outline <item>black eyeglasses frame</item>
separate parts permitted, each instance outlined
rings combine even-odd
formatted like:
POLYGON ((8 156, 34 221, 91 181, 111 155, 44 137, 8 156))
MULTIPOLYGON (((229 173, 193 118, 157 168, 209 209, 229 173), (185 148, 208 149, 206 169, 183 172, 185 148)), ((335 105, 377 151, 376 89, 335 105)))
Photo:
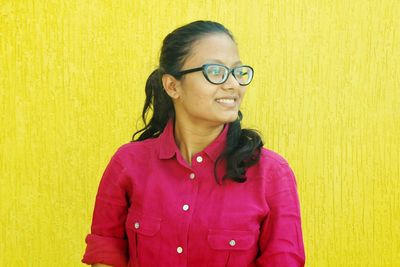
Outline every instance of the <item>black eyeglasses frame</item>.
POLYGON ((228 78, 231 73, 241 86, 244 86, 250 84, 254 76, 254 70, 251 66, 247 65, 243 65, 237 66, 233 68, 230 68, 222 64, 214 63, 210 63, 208 64, 204 64, 200 67, 184 70, 179 72, 175 75, 173 76, 180 77, 186 74, 199 71, 203 71, 202 72, 207 81, 213 84, 220 85, 218 84, 223 84, 228 78), (213 66, 216 65, 221 66, 228 70, 228 74, 225 79, 221 82, 217 83, 211 81, 208 77, 206 73, 206 70, 208 66, 213 66), (234 73, 235 68, 236 69, 240 67, 247 67, 251 69, 252 70, 252 74, 251 78, 249 82, 245 84, 241 84, 236 77, 234 73))

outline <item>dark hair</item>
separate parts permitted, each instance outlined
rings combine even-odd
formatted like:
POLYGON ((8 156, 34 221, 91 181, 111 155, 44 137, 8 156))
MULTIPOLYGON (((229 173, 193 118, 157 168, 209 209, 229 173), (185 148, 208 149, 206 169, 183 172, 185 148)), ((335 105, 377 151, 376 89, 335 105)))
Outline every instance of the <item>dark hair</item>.
MULTIPOLYGON (((140 141, 145 139, 158 137, 164 129, 169 119, 175 116, 175 112, 172 100, 163 88, 162 80, 161 78, 163 74, 170 74, 179 79, 181 78, 177 75, 189 54, 194 43, 207 35, 214 33, 222 33, 226 34, 235 42, 233 35, 222 25, 218 22, 198 20, 180 27, 168 34, 163 41, 159 62, 159 67, 151 73, 147 80, 145 88, 146 97, 142 113, 142 119, 145 126, 140 130, 134 133, 131 142, 140 141), (147 119, 147 114, 149 110, 153 111, 149 122, 147 119), (135 140, 135 136, 139 134, 141 135, 135 140)), ((246 169, 258 162, 263 144, 261 137, 255 130, 247 129, 241 129, 242 114, 239 110, 237 121, 231 122, 227 135, 227 142, 224 150, 215 162, 214 173, 217 183, 220 183, 216 170, 216 166, 221 160, 226 159, 227 163, 226 173, 221 179, 230 179, 240 183, 246 181, 246 169)))

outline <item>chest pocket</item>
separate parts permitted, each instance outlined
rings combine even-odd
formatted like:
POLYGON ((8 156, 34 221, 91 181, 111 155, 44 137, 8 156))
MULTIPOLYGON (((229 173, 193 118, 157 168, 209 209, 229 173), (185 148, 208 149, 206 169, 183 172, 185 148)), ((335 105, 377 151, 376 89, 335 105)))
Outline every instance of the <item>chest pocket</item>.
POLYGON ((250 231, 223 230, 210 229, 208 233, 208 240, 209 244, 212 249, 221 250, 246 250, 251 248, 254 244, 256 240, 256 235, 254 232, 250 231))
POLYGON ((145 215, 137 211, 133 211, 128 214, 126 224, 126 228, 127 228, 137 233, 148 236, 154 236, 160 229, 161 219, 156 217, 145 215))
POLYGON ((137 266, 134 264, 139 264, 139 266, 152 266, 149 261, 156 259, 158 259, 159 255, 160 241, 159 233, 161 224, 161 218, 159 218, 141 213, 141 212, 133 210, 128 213, 125 225, 129 243, 130 265, 137 266))
POLYGON ((207 241, 211 250, 211 255, 209 264, 206 266, 217 266, 236 267, 247 266, 255 259, 258 249, 256 243, 258 235, 258 232, 252 231, 227 230, 221 229, 209 229, 208 232, 207 241))

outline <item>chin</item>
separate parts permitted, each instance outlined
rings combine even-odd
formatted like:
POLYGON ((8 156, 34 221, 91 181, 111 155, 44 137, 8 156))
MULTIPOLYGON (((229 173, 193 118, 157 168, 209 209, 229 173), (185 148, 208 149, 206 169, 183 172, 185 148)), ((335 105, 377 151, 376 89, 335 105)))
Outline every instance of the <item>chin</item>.
POLYGON ((238 115, 239 114, 233 114, 230 116, 226 116, 220 120, 223 123, 230 123, 235 121, 236 119, 237 121, 238 115))

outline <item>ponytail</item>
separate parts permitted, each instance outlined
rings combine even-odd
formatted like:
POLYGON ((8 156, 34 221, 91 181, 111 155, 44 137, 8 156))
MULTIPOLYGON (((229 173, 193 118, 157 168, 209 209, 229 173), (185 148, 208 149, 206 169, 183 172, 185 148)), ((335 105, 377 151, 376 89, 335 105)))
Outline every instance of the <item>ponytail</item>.
POLYGON ((145 89, 146 97, 144 106, 142 112, 142 119, 145 126, 140 130, 133 134, 132 141, 139 141, 144 140, 150 138, 154 138, 160 135, 167 123, 169 118, 175 114, 173 104, 171 98, 167 94, 163 88, 162 82, 161 78, 163 74, 162 70, 158 68, 151 73, 146 82, 145 89), (151 121, 147 121, 147 113, 152 109, 152 116, 150 120, 151 121), (135 136, 139 134, 141 135, 135 140, 135 136))
POLYGON ((221 183, 217 174, 217 165, 221 160, 226 159, 227 165, 226 173, 222 178, 222 180, 227 179, 231 179, 237 182, 242 183, 246 181, 246 172, 247 168, 257 163, 259 160, 263 143, 261 137, 256 130, 250 129, 241 129, 241 121, 243 116, 240 110, 238 114, 238 119, 230 123, 227 135, 227 141, 225 149, 217 159, 215 163, 214 172, 215 179, 217 183, 221 183))

